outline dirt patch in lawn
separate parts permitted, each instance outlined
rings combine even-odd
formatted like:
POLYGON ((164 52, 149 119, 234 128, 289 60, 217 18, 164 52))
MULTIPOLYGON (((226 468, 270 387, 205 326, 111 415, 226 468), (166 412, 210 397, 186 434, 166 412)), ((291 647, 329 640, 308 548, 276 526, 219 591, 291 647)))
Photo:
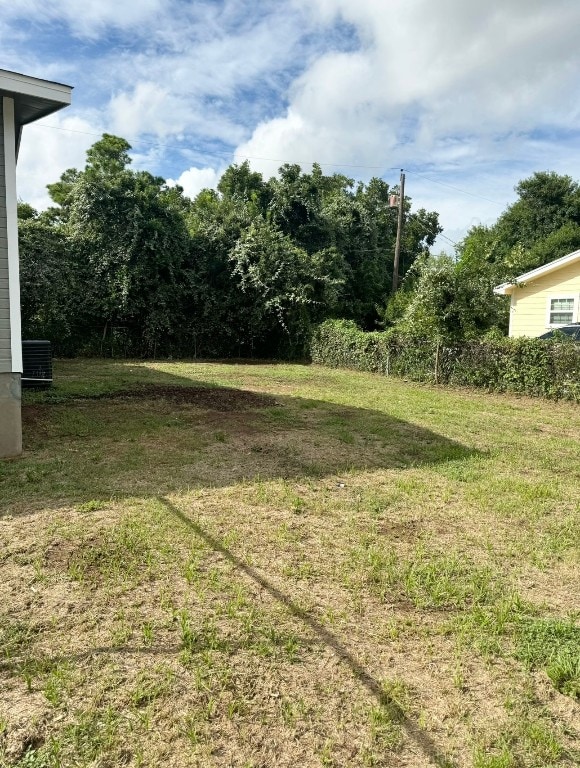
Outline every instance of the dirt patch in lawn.
POLYGON ((46 421, 46 417, 47 411, 45 405, 29 404, 22 404, 22 417, 23 427, 32 433, 39 435, 46 436, 47 432, 46 421))
POLYGON ((77 548, 73 541, 60 540, 50 543, 45 551, 43 561, 44 566, 53 570, 65 572, 68 568, 77 548))
POLYGON ((189 404, 206 409, 225 412, 239 411, 262 408, 279 404, 273 397, 246 390, 233 389, 217 387, 190 387, 155 385, 146 385, 137 389, 123 390, 91 397, 90 399, 139 399, 144 400, 163 399, 182 404, 189 404))
POLYGON ((417 541, 424 529, 424 525, 423 521, 416 519, 410 519, 408 520, 389 520, 382 523, 379 528, 380 533, 389 539, 407 541, 412 543, 417 541))

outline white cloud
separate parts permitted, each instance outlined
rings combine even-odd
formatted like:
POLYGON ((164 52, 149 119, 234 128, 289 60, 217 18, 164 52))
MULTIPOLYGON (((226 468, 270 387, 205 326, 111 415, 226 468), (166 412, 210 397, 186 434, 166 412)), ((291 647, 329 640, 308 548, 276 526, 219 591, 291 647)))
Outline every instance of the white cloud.
POLYGON ((64 170, 72 167, 84 168, 86 151, 98 138, 85 133, 95 131, 95 125, 80 117, 67 117, 65 113, 50 116, 50 125, 56 128, 38 123, 24 127, 22 136, 17 168, 17 188, 19 197, 37 209, 43 209, 52 204, 46 189, 46 184, 56 182, 64 170))
POLYGON ((204 189, 216 189, 218 183, 223 171, 217 171, 211 167, 200 168, 193 167, 183 172, 177 180, 168 179, 167 184, 171 186, 178 185, 183 187, 185 195, 193 199, 204 189))
POLYGON ((241 127, 217 111, 203 106, 198 100, 178 91, 174 83, 171 91, 166 85, 150 81, 136 83, 129 91, 123 91, 112 96, 108 106, 109 119, 112 132, 130 139, 144 133, 153 134, 163 139, 191 133, 231 143, 239 141, 243 134, 241 127))
MULTIPOLYGON (((0 43, 13 68, 76 85, 70 116, 50 120, 61 126, 77 124, 93 134, 106 130, 126 137, 137 147, 134 166, 177 177, 176 156, 186 168, 179 182, 192 193, 217 183, 221 155, 233 146, 237 162, 251 157, 253 166, 269 177, 284 162, 320 162, 327 171, 341 170, 364 180, 377 174, 396 184, 399 167, 419 170, 469 191, 506 202, 513 198, 513 183, 535 170, 549 168, 574 174, 580 107, 580 50, 576 42, 580 13, 578 0, 438 0, 285 0, 264 0, 259 5, 251 0, 144 0, 124 3, 117 0, 86 0, 80 11, 76 0, 22 0, 5 4, 0 22, 0 43), (53 29, 58 40, 70 43, 74 55, 46 54, 47 39, 53 29), (34 45, 36 35, 44 35, 45 47, 34 45)), ((21 195, 32 200, 46 199, 43 188, 69 166, 83 167, 85 150, 97 138, 34 127, 26 128, 19 171, 21 195)), ((476 218, 486 221, 493 215, 484 201, 408 177, 409 191, 415 203, 440 210, 446 228, 458 232, 476 218)))
POLYGON ((278 89, 277 75, 288 67, 295 66, 302 29, 295 15, 281 12, 275 17, 267 14, 256 16, 248 12, 249 20, 231 30, 224 27, 227 20, 217 13, 216 6, 212 4, 213 11, 203 14, 203 23, 191 12, 172 19, 163 18, 152 39, 151 47, 105 57, 99 64, 100 78, 108 81, 112 93, 109 108, 114 125, 133 132, 144 131, 165 137, 187 132, 218 139, 235 145, 242 140, 278 89))
MULTIPOLYGON (((367 136, 355 127, 372 126, 374 134, 373 151, 385 155, 385 125, 399 129, 410 114, 415 120, 416 143, 426 148, 450 132, 495 132, 528 127, 544 120, 548 108, 551 117, 568 126, 577 113, 569 96, 578 90, 577 75, 580 57, 574 34, 580 23, 580 5, 570 0, 503 3, 448 0, 435 4, 422 0, 391 0, 388 4, 374 0, 360 0, 356 4, 345 0, 315 0, 313 6, 327 22, 334 11, 356 27, 362 40, 360 51, 344 54, 329 53, 317 60, 295 84, 292 94, 288 122, 297 126, 301 117, 305 134, 313 121, 323 132, 312 148, 317 154, 326 143, 326 134, 338 132, 344 139, 344 144, 358 154, 365 149, 367 136)), ((281 136, 281 125, 275 120, 271 130, 281 136)), ((263 125, 259 129, 262 141, 267 133, 263 125)), ((286 131, 285 141, 293 142, 286 131)))
POLYGON ((182 104, 171 95, 166 87, 152 82, 140 82, 135 85, 131 92, 125 92, 114 95, 111 99, 109 106, 113 132, 123 136, 137 136, 143 131, 164 136, 171 132, 178 133, 184 129, 184 110, 182 104))
MULTIPOLYGON (((293 0, 313 25, 331 25, 340 20, 355 27, 360 44, 347 53, 328 52, 317 58, 293 84, 285 113, 258 123, 251 137, 236 148, 236 158, 250 157, 255 168, 271 174, 274 163, 259 158, 304 162, 309 161, 358 166, 357 175, 365 177, 385 171, 396 182, 392 167, 430 168, 459 176, 458 186, 481 194, 494 185, 489 173, 492 165, 508 183, 496 185, 500 202, 513 199, 514 172, 526 175, 555 161, 562 131, 577 130, 580 99, 580 53, 575 34, 580 25, 580 4, 573 0, 513 0, 507 3, 496 0, 442 0, 437 3, 419 0, 293 0), (546 132, 541 154, 536 151, 534 132, 546 132), (532 158, 541 165, 531 166, 532 158)), ((446 226, 459 233, 477 219, 489 222, 502 210, 483 201, 440 188, 440 195, 423 195, 439 211, 446 226)), ((417 185, 414 180, 409 191, 416 203, 427 204, 418 198, 429 184, 417 185)))
POLYGON ((14 3, 5 3, 2 11, 5 17, 34 19, 36 23, 42 22, 65 21, 77 35, 93 38, 106 26, 124 28, 131 27, 149 20, 169 4, 163 0, 144 0, 124 2, 117 0, 83 0, 82 5, 76 0, 20 0, 14 3))

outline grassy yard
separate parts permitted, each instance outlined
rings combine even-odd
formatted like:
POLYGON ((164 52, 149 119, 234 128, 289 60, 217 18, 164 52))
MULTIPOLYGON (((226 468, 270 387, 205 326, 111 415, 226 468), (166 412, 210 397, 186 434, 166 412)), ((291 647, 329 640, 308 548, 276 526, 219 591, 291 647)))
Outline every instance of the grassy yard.
POLYGON ((516 768, 578 765, 580 758, 580 409, 571 404, 439 389, 363 374, 294 365, 74 361, 58 363, 52 391, 24 395, 25 455, 0 464, 0 765, 26 768, 146 766, 245 768, 376 766, 516 768))

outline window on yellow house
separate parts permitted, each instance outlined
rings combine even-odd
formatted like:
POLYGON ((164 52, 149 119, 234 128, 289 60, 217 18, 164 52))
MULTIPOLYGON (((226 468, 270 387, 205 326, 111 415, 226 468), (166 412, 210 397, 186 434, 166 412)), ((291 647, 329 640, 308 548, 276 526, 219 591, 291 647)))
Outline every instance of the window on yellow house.
POLYGON ((549 299, 548 322, 550 326, 570 324, 574 322, 575 298, 571 297, 553 298, 549 299))

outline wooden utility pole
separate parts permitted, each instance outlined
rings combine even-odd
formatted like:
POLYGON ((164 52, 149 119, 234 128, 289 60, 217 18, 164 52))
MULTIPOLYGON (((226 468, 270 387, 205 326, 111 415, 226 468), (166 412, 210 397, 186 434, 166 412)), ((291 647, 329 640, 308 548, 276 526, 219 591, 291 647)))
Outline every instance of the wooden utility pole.
POLYGON ((392 285, 392 292, 395 293, 398 287, 399 277, 399 270, 400 250, 403 226, 404 199, 405 174, 401 168, 398 214, 397 232, 396 239, 394 259, 392 285))

